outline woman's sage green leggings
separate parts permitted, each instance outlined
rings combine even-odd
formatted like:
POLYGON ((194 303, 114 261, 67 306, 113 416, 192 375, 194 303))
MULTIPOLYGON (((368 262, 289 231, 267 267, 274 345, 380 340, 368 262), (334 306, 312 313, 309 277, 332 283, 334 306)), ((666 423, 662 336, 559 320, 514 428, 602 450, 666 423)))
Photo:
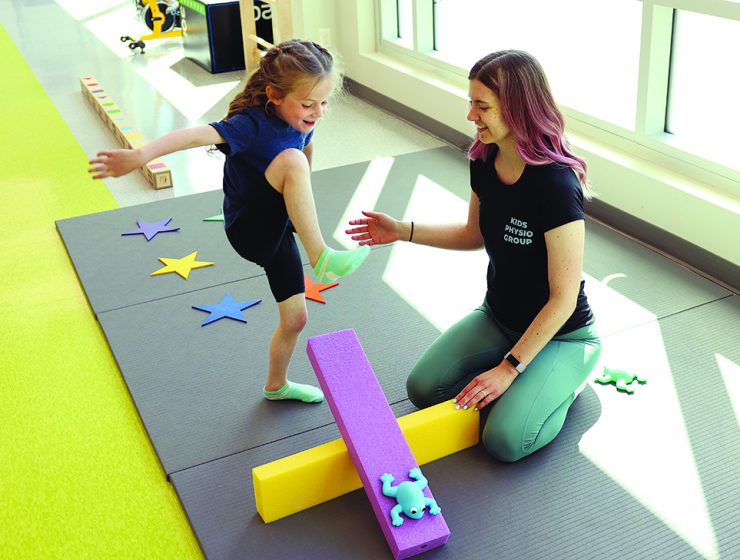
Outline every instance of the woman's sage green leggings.
MULTIPOLYGON (((590 325, 572 332, 554 337, 540 352, 500 398, 489 405, 493 407, 483 429, 482 443, 490 454, 503 461, 515 461, 536 451, 554 439, 561 429, 570 406, 596 364, 601 352, 601 342, 594 326, 590 325)), ((444 332, 427 350, 417 362, 407 380, 407 389, 410 400, 420 409, 454 398, 473 378, 497 365, 522 334, 505 329, 495 320, 489 306, 485 303, 444 332)))

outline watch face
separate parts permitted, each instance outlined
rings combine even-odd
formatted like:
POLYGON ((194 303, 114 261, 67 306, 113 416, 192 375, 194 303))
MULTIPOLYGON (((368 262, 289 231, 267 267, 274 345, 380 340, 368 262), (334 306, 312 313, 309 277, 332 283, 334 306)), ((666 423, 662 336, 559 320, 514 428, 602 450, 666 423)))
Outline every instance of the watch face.
POLYGON ((526 367, 527 366, 523 366, 509 351, 505 357, 506 360, 520 373, 522 373, 526 367))

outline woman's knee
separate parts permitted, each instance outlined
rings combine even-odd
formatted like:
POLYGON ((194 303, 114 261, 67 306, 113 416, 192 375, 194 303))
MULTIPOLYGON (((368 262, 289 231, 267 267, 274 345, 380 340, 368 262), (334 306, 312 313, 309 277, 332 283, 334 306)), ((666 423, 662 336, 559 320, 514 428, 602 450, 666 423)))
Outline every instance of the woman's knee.
POLYGON ((485 449, 490 455, 499 460, 505 462, 515 462, 530 454, 530 450, 525 449, 525 444, 521 436, 521 431, 507 430, 503 429, 499 426, 494 426, 489 423, 485 427, 482 434, 481 439, 485 449))
POLYGON ((406 385, 408 398, 417 408, 425 408, 433 405, 439 402, 435 389, 429 385, 428 378, 422 372, 421 368, 414 366, 407 379, 406 385))
POLYGON ((488 453, 499 460, 507 462, 514 462, 531 454, 552 442, 560 433, 570 406, 575 398, 571 395, 561 405, 541 421, 534 419, 529 415, 508 418, 504 415, 496 415, 492 413, 489 417, 484 428, 481 439, 488 453))

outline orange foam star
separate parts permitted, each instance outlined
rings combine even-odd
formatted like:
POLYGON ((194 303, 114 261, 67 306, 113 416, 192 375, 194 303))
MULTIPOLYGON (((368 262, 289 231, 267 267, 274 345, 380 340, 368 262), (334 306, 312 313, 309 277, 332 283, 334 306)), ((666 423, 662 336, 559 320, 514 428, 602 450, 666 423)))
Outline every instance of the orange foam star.
POLYGON ((320 292, 336 286, 340 283, 336 282, 325 284, 316 284, 306 275, 304 275, 305 285, 305 298, 324 304, 327 303, 326 302, 320 292))

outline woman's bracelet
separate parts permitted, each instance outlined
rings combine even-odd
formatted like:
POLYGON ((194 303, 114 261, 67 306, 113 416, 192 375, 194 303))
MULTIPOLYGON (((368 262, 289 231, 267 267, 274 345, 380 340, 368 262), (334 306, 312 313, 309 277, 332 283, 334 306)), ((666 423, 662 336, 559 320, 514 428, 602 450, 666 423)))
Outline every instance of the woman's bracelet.
POLYGON ((408 240, 408 242, 411 242, 413 238, 414 230, 414 223, 412 220, 410 223, 411 225, 410 236, 408 240))

